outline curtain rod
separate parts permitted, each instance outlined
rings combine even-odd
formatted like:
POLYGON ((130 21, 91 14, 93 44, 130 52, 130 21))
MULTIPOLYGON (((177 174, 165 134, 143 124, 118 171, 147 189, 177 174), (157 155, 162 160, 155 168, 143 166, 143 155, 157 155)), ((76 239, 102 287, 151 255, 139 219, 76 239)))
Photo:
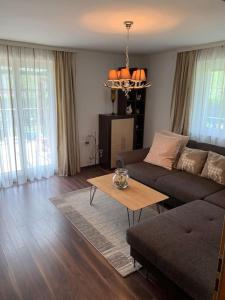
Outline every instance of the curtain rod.
POLYGON ((46 50, 58 51, 73 52, 78 52, 80 51, 73 48, 59 47, 55 46, 51 46, 40 44, 33 43, 23 42, 8 40, 0 39, 0 45, 9 46, 25 47, 28 48, 34 48, 46 50))

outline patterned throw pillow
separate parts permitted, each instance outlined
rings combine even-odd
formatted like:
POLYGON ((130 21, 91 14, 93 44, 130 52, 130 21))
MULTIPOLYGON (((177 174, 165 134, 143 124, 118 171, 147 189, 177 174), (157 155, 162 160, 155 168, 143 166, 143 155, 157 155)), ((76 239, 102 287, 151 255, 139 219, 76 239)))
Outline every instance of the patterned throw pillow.
POLYGON ((225 185, 225 156, 223 156, 221 155, 210 151, 208 155, 208 157, 202 172, 201 175, 202 176, 211 179, 216 182, 220 184, 225 185))
POLYGON ((200 174, 202 170, 204 165, 207 158, 208 152, 206 151, 201 150, 197 149, 193 149, 186 147, 185 147, 180 157, 177 165, 177 169, 178 169, 194 174, 200 174))

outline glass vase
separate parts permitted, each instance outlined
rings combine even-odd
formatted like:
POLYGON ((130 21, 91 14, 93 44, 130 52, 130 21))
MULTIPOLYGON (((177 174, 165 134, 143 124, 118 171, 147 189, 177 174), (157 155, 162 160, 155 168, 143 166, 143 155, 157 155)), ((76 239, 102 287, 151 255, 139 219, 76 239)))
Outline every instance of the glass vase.
POLYGON ((113 177, 113 185, 117 188, 123 190, 121 189, 126 189, 128 186, 128 178, 129 178, 128 174, 128 170, 121 168, 115 170, 115 173, 113 177))

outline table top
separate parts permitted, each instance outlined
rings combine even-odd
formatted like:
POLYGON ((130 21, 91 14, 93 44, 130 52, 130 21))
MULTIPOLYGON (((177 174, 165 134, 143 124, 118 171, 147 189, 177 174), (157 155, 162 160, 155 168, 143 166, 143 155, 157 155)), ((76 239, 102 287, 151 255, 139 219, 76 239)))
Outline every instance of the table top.
POLYGON ((113 182, 112 180, 114 173, 109 174, 93 178, 86 180, 91 184, 107 194, 111 197, 119 202, 131 210, 134 211, 144 208, 150 205, 158 203, 169 198, 168 196, 157 191, 133 179, 129 178, 128 182, 129 186, 125 190, 120 190, 113 186, 113 182))

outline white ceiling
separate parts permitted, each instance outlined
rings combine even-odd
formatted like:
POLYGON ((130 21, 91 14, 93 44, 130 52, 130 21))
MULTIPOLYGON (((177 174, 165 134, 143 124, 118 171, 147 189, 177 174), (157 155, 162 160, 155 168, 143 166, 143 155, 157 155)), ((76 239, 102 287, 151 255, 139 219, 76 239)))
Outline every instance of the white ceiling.
POLYGON ((0 39, 37 43, 55 46, 60 46, 95 50, 114 51, 118 52, 124 49, 125 30, 123 26, 123 20, 130 19, 134 21, 134 25, 131 32, 130 51, 138 53, 147 53, 214 42, 225 40, 225 3, 221 0, 107 0, 85 0, 81 1, 75 0, 0 0, 0 39))

